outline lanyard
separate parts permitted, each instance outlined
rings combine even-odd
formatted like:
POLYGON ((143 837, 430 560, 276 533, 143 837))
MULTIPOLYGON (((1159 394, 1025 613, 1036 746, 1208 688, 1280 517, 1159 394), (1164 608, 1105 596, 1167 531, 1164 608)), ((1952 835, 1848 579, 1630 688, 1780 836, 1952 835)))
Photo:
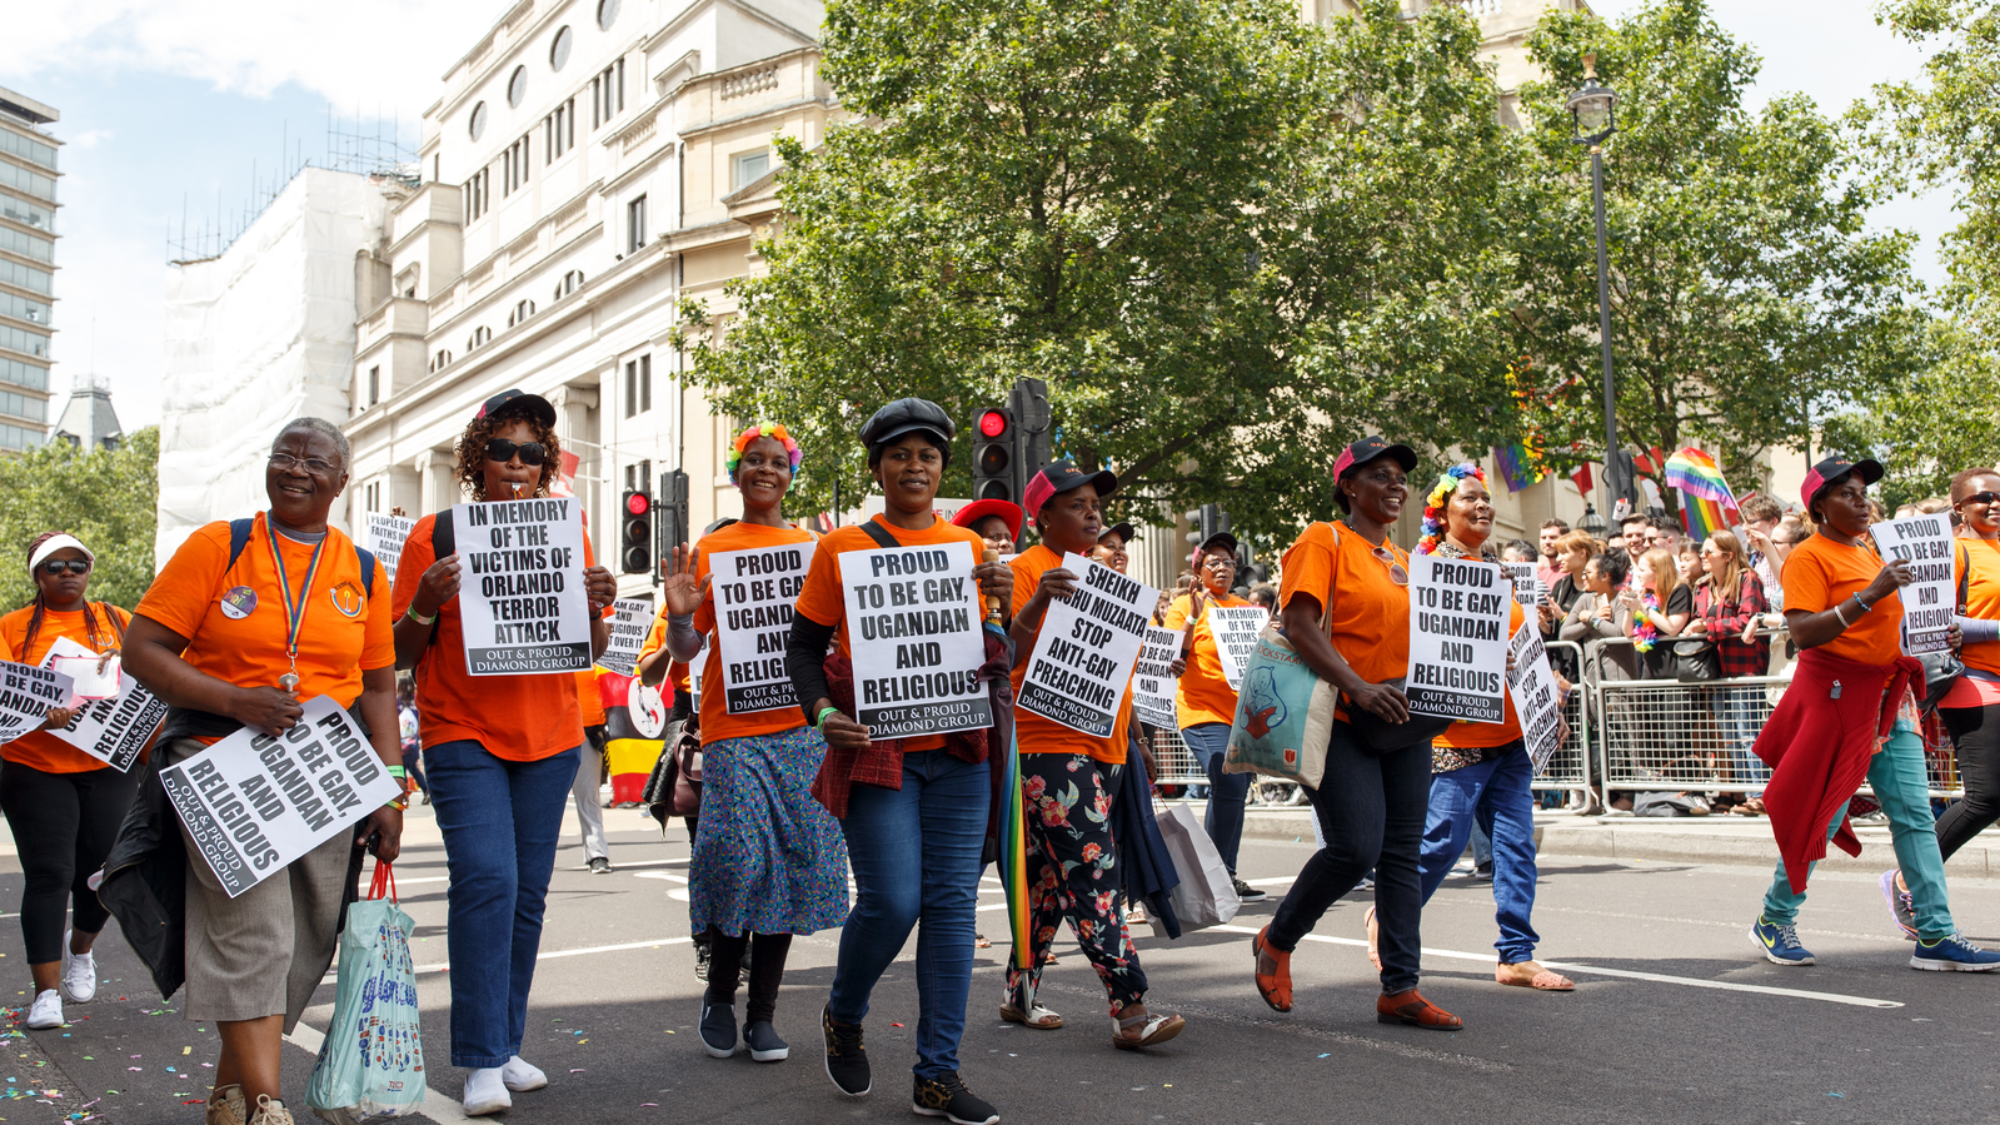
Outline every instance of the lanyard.
POLYGON ((296 658, 301 627, 307 608, 308 599, 326 541, 325 536, 315 545, 303 586, 295 603, 293 599, 288 577, 273 520, 267 512, 266 525, 268 543, 280 581, 281 601, 286 611, 288 624, 287 651, 291 670, 279 679, 279 686, 288 691, 296 690, 300 681, 296 671, 296 658))

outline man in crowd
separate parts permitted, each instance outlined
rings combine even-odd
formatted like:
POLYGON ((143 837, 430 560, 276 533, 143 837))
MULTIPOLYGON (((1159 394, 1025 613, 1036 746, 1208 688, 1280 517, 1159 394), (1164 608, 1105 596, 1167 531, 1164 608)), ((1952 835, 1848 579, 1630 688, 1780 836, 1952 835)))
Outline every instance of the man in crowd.
POLYGON ((1673 517, 1665 515, 1651 516, 1647 519, 1646 549, 1661 549, 1674 552, 1682 532, 1680 525, 1673 517))
POLYGON ((1539 559, 1537 573, 1545 587, 1552 589, 1563 573, 1559 564, 1559 552, 1554 544, 1570 530, 1567 522, 1558 518, 1550 518, 1540 525, 1538 547, 1539 559))
POLYGON ((1783 515, 1783 508, 1771 497, 1760 493, 1746 498, 1739 509, 1743 520, 1742 530, 1751 565, 1763 585, 1763 591, 1773 613, 1782 610, 1782 591, 1780 577, 1781 558, 1772 537, 1783 515))

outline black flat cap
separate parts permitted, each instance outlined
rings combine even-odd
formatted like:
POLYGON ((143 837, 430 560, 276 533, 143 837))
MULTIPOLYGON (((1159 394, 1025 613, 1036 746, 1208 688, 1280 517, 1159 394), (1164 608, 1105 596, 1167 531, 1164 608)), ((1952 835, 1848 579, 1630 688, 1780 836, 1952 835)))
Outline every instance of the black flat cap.
POLYGON ((935 403, 917 398, 902 398, 881 407, 860 429, 860 438, 871 450, 914 432, 922 432, 933 436, 940 445, 948 447, 957 429, 947 413, 935 403))

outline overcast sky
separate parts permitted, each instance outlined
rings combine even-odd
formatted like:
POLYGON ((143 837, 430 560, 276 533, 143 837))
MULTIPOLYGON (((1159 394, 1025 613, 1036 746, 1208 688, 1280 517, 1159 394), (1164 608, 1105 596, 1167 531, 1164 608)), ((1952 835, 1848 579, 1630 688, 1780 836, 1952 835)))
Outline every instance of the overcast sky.
MULTIPOLYGON (((0 47, 0 83, 60 109, 61 162, 54 390, 66 390, 70 377, 95 370, 111 377, 120 417, 129 429, 159 420, 162 361, 162 290, 170 233, 238 216, 254 203, 253 184, 303 157, 324 160, 329 111, 371 133, 378 119, 400 120, 404 140, 414 143, 420 113, 441 94, 441 76, 491 25, 506 5, 472 0, 64 0, 11 5, 0 47)), ((1759 94, 1803 90, 1830 112, 1840 112, 1877 82, 1915 76, 1922 56, 1877 25, 1870 0, 1716 0, 1716 18, 1765 56, 1759 94)), ((1936 197, 1884 207, 1880 223, 1916 229, 1925 239, 1919 268, 1935 277, 1934 239, 1953 224, 1949 198, 1936 197)), ((1598 12, 1614 18, 1639 7, 1639 0, 1591 0, 1598 12)))

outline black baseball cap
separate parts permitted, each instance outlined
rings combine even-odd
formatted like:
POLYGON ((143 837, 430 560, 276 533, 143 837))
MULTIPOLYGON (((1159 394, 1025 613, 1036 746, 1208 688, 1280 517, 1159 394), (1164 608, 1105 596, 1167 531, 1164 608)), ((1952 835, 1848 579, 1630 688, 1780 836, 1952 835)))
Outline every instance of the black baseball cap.
POLYGON ((1884 476, 1885 470, 1879 463, 1871 459, 1852 461, 1841 455, 1836 454, 1827 457, 1815 464, 1805 477, 1801 493, 1805 508, 1809 513, 1813 503, 1823 491, 1838 479, 1850 473, 1858 475, 1864 483, 1872 485, 1884 476))
POLYGON ((1204 554, 1211 550, 1218 548, 1226 549, 1233 557, 1237 553, 1239 546, 1238 540, 1230 532, 1217 532, 1209 537, 1200 544, 1199 552, 1204 554))
POLYGON ((1039 528, 1039 512, 1054 496, 1088 484, 1094 484, 1100 499, 1109 497, 1120 487, 1116 475, 1107 469, 1094 473, 1086 473, 1067 460, 1052 463, 1030 478, 1024 489, 1024 507, 1039 528))
POLYGON ((1388 443, 1382 436, 1369 436, 1352 443, 1342 451, 1334 467, 1334 479, 1339 480, 1351 470, 1384 455, 1391 456, 1406 473, 1413 471, 1419 462, 1416 453, 1408 445, 1388 443))
POLYGON ((543 397, 526 393, 516 388, 509 388, 487 399, 476 414, 476 418, 497 417, 507 414, 517 414, 531 418, 545 427, 553 428, 557 421, 557 412, 551 403, 543 397))
POLYGON ((1115 534, 1119 535, 1122 544, 1129 544, 1137 538, 1133 525, 1127 522, 1120 522, 1104 529, 1100 534, 1100 542, 1105 535, 1115 534))
POLYGON ((865 446, 872 450, 913 432, 926 433, 936 439, 937 444, 948 449, 956 431, 956 425, 942 408, 930 401, 912 397, 896 400, 881 407, 862 427, 859 435, 865 446))

